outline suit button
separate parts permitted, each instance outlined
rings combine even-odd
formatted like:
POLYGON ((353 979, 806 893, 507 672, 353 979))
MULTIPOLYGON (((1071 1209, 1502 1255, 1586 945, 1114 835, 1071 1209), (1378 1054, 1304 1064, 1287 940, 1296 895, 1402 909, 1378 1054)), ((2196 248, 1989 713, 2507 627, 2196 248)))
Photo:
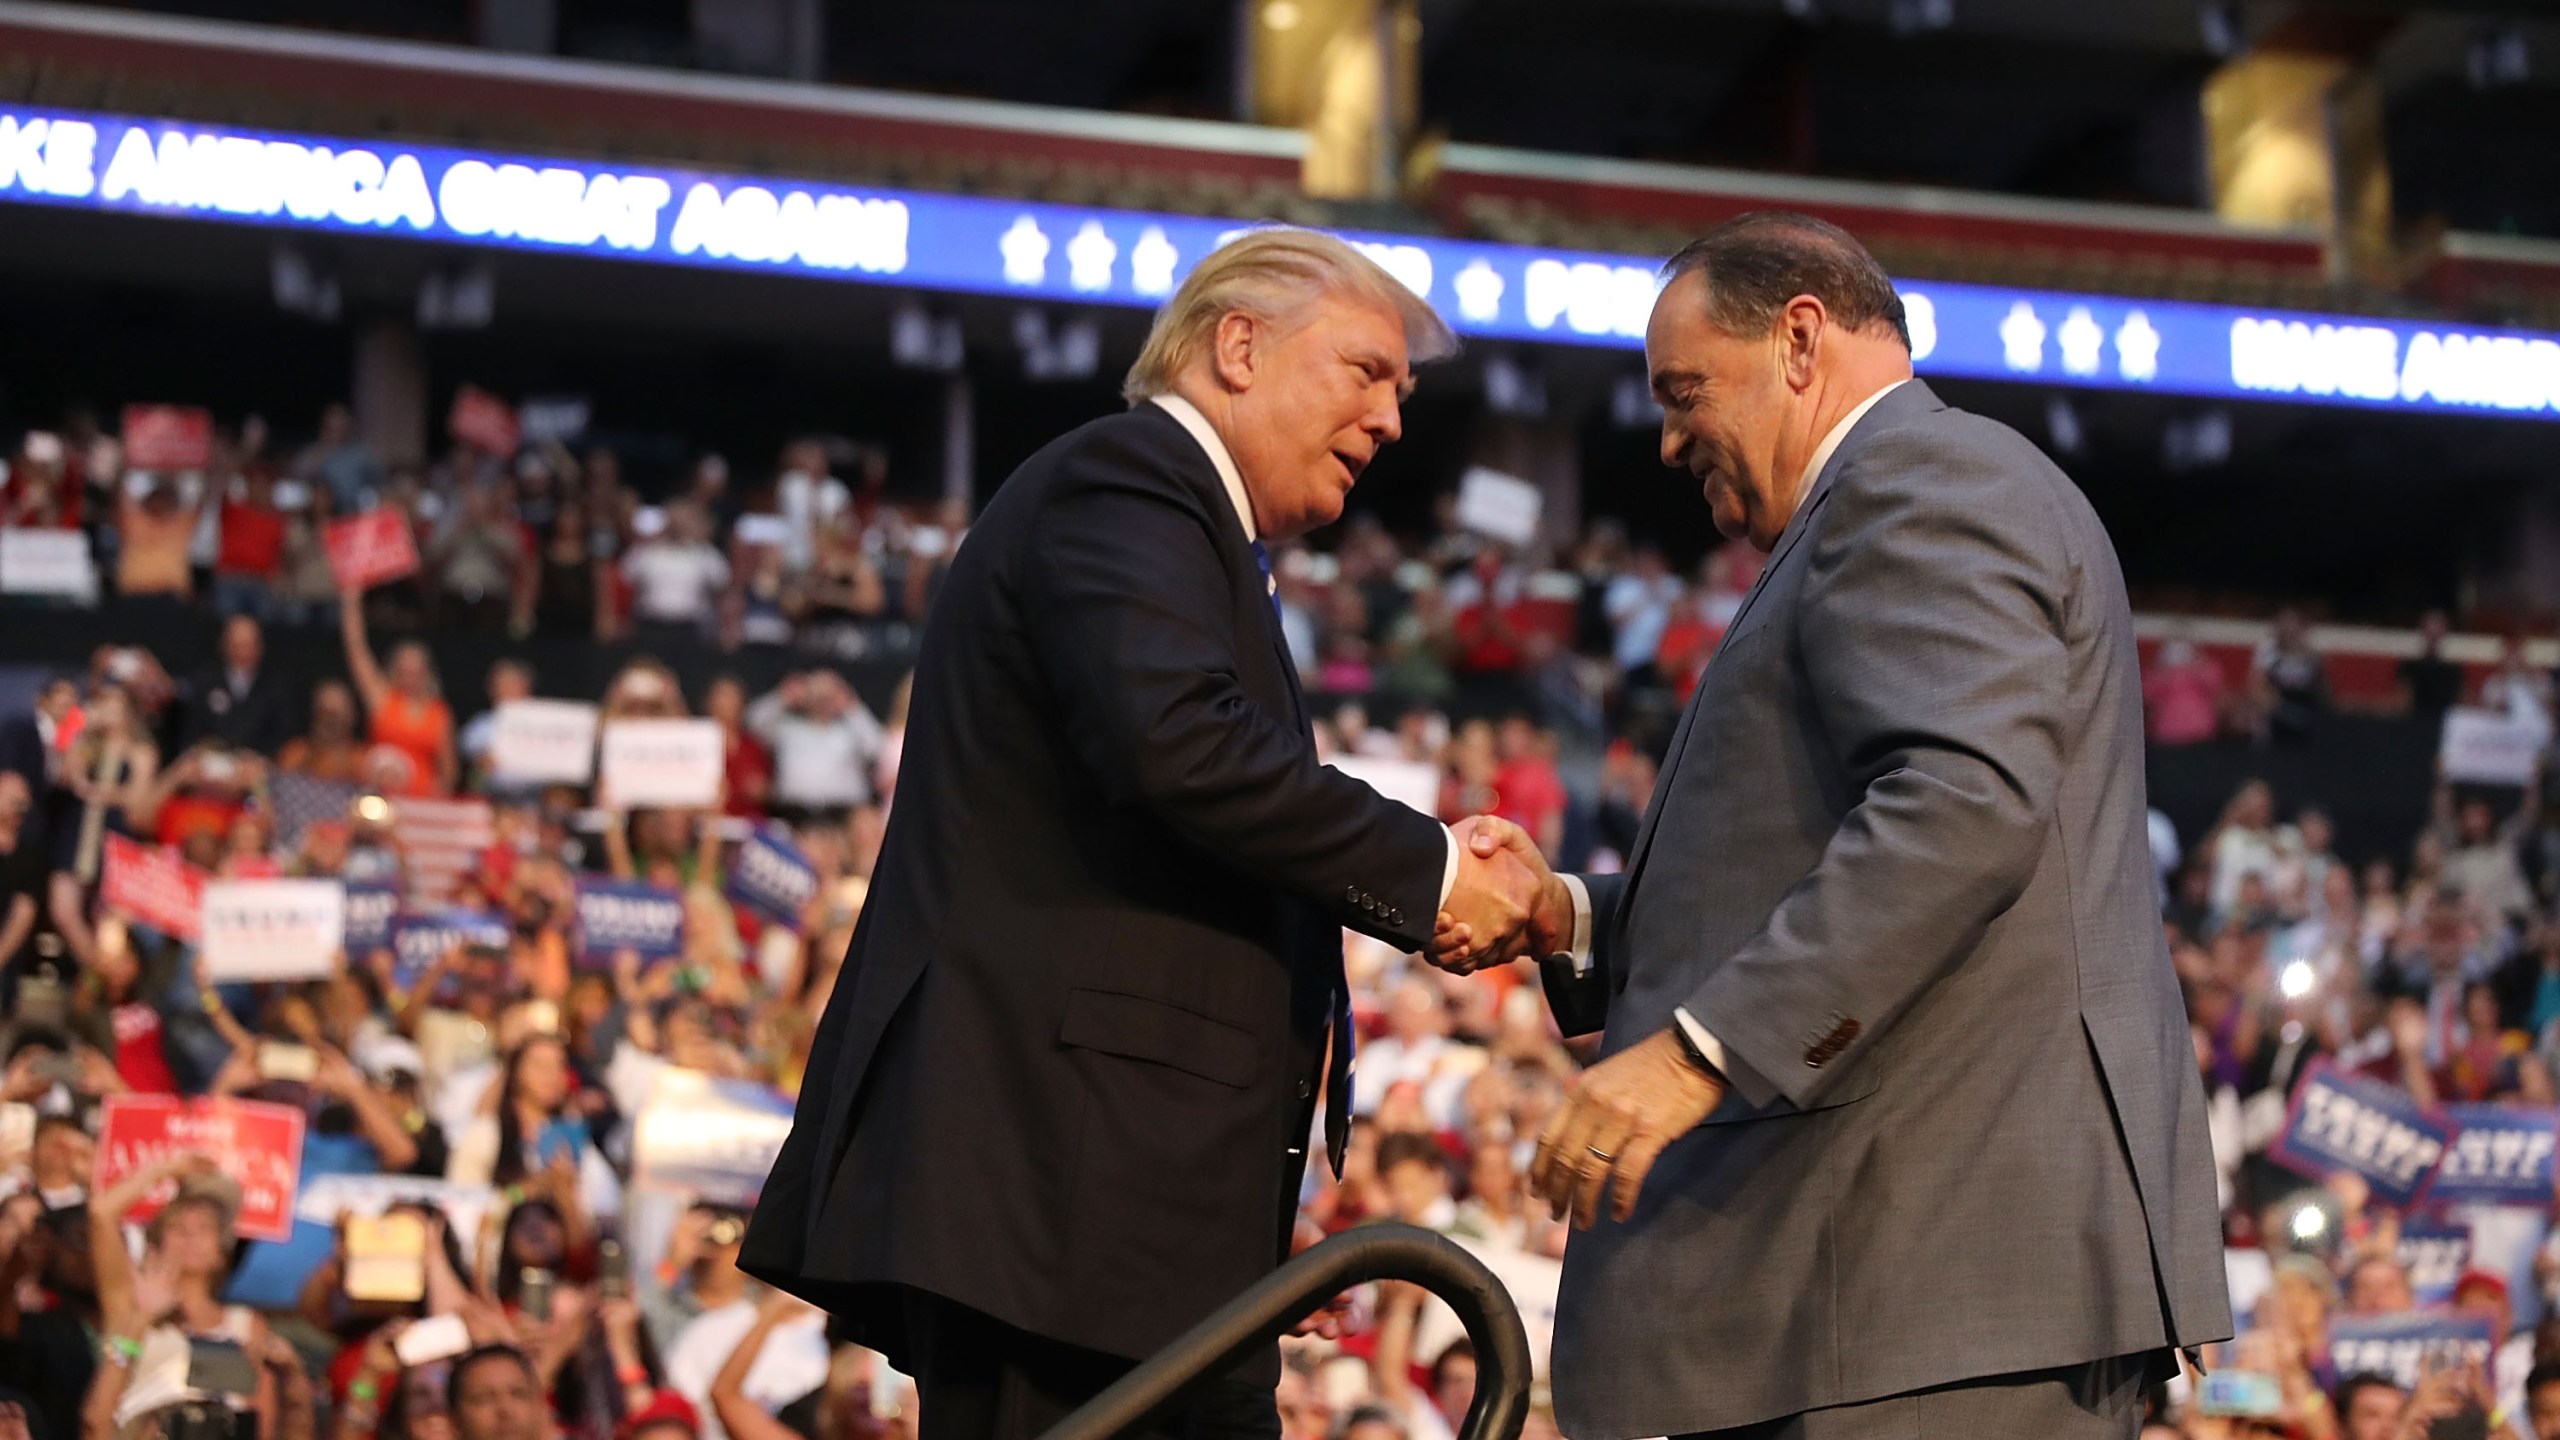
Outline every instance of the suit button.
POLYGON ((1297 1082, 1296 1091, 1298 1098, 1302 1100, 1312 1098, 1314 1088, 1312 1082, 1302 1078, 1297 1082))
POLYGON ((1347 904, 1357 905, 1363 900, 1363 893, 1355 886, 1346 887, 1345 898, 1347 904))
POLYGON ((1391 908, 1387 911, 1386 918, 1389 924, 1400 925, 1404 923, 1404 916, 1400 908, 1391 908))

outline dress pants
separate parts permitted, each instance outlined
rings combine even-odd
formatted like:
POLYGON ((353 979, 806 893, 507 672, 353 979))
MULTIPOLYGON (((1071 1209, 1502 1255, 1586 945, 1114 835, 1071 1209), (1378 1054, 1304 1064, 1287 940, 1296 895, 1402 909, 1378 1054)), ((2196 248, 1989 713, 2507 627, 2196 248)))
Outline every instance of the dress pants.
MULTIPOLYGON (((1033 1440, 1134 1368, 1133 1362, 1021 1331, 954 1302, 910 1288, 903 1297, 907 1353, 901 1358, 916 1380, 921 1410, 919 1440, 1033 1440)), ((1277 1440, 1280 1430, 1273 1387, 1231 1375, 1205 1378, 1132 1433, 1154 1440, 1277 1440)))
POLYGON ((1703 1433, 1679 1440, 2136 1440, 2143 1415, 2143 1395, 2151 1357, 2136 1354, 2061 1368, 1977 1379, 1922 1391, 1820 1410, 1744 1427, 1703 1433))

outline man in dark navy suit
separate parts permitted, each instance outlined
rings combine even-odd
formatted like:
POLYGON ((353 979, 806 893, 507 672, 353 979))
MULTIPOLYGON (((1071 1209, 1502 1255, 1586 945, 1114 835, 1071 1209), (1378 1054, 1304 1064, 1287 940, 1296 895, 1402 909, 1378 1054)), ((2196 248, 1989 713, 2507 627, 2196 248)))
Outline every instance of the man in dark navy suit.
MULTIPOLYGON (((1354 249, 1312 232, 1264 229, 1207 256, 1162 313, 1125 389, 1133 407, 1054 441, 1010 476, 960 550, 924 632, 895 810, 860 924, 816 1038, 796 1122, 753 1219, 741 1265, 835 1312, 844 1328, 918 1377, 926 1440, 1034 1436, 1284 1259, 1320 1090, 1329 1153, 1342 1154, 1351 1044, 1339 938, 1344 926, 1454 962, 1515 950, 1538 885, 1515 852, 1477 856, 1438 823, 1321 764, 1272 599, 1268 545, 1333 521, 1377 450, 1397 438, 1413 362, 1447 353, 1450 333, 1424 303, 1354 249)), ((1201 1389, 1158 1423, 1166 1435, 1276 1435, 1276 1354, 1201 1389)))

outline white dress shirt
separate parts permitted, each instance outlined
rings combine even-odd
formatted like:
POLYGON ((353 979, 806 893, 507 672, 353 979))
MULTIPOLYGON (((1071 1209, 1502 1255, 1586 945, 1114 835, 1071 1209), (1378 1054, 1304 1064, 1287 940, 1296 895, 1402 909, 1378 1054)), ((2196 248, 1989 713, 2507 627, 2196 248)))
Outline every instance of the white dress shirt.
MULTIPOLYGON (((1176 419, 1204 450, 1220 478, 1250 545, 1260 538, 1248 491, 1228 448, 1207 418, 1189 400, 1168 391, 1152 397, 1152 401, 1176 419)), ((1444 908, 1454 887, 1460 862, 1459 844, 1453 831, 1447 831, 1447 855, 1438 903, 1444 908)), ((1266 582, 1276 596, 1276 578, 1266 582)))
MULTIPOLYGON (((1753 1106, 1764 1106, 1777 1097, 1777 1088, 1730 1057, 1718 1038, 1684 1006, 1674 1009, 1675 1018, 1700 1053, 1753 1106)), ((1810 495, 1819 476, 1849 432, 1879 400, 1907 381, 1897 380, 1878 389, 1845 414, 1827 433, 1803 469, 1797 493, 1798 507, 1810 495)), ((1593 908, 1587 887, 1580 876, 1562 876, 1575 910, 1570 956, 1578 973, 1587 970, 1591 962, 1593 908)))

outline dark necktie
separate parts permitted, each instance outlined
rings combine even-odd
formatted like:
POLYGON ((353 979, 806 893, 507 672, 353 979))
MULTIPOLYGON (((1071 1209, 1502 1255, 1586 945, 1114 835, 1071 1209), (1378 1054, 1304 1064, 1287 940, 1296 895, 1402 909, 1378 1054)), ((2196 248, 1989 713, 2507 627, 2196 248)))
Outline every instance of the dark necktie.
MULTIPOLYGON (((1333 981, 1332 1027, 1333 1039, 1328 1067, 1325 1126, 1328 1160, 1339 1179, 1346 1145, 1352 1090, 1351 1072, 1356 1042, 1347 978, 1337 943, 1333 981)), ((1268 548, 1257 538, 1249 543, 1277 623, 1283 617, 1273 581, 1274 570, 1268 548)))

